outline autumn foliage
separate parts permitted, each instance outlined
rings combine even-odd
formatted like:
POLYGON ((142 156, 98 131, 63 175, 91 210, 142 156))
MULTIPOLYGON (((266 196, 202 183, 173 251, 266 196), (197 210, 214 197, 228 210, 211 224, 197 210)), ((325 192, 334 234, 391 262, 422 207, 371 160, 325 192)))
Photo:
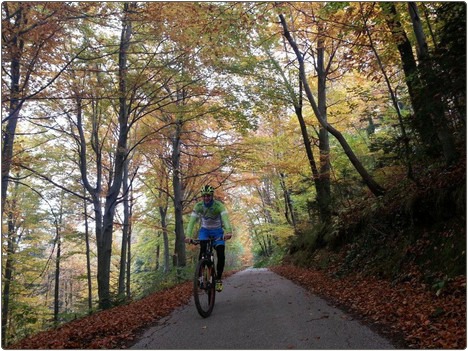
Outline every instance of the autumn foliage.
MULTIPOLYGON (((405 348, 462 349, 466 347, 466 277, 460 277, 453 279, 439 296, 423 284, 419 283, 415 280, 397 284, 382 280, 357 274, 338 279, 331 276, 330 272, 296 267, 292 265, 272 267, 274 272, 290 279, 313 293, 323 297, 368 323, 377 326, 382 333, 399 341, 403 339, 405 348)), ((136 302, 101 312, 66 324, 57 329, 37 334, 9 347, 11 349, 67 349, 71 348, 88 349, 106 349, 128 347, 142 329, 151 325, 161 318, 170 314, 174 309, 187 303, 192 294, 192 284, 188 282, 154 294, 136 302)))
POLYGON ((310 291, 323 297, 361 317, 366 321, 380 326, 383 332, 405 340, 405 347, 423 349, 427 348, 440 349, 466 349, 466 277, 460 277, 453 279, 443 293, 438 296, 424 284, 410 281, 393 285, 390 281, 359 275, 350 275, 342 279, 333 278, 325 271, 301 268, 290 265, 272 268, 273 271, 303 286, 310 291))
POLYGON ((141 300, 126 305, 113 308, 66 324, 54 330, 42 332, 34 336, 24 339, 18 343, 10 345, 9 349, 103 349, 122 348, 132 342, 139 330, 150 325, 159 319, 170 314, 174 309, 187 303, 192 295, 192 285, 190 281, 151 295, 141 300))
POLYGON ((466 271, 466 6, 464 2, 395 3, 380 2, 2 2, 2 189, 2 345, 14 348, 117 348, 127 345, 140 330, 189 300, 190 287, 186 284, 157 293, 145 299, 58 326, 94 309, 104 309, 162 287, 166 276, 187 263, 184 226, 203 184, 211 184, 229 209, 235 235, 231 261, 237 264, 241 255, 259 266, 279 263, 285 251, 306 263, 317 248, 346 249, 349 253, 344 266, 350 276, 339 280, 323 271, 305 270, 286 265, 277 271, 393 331, 401 332, 409 347, 465 348, 465 278, 457 277, 466 271), (404 280, 413 263, 427 280, 404 280), (396 284, 356 275, 358 267, 372 272, 367 276, 394 279, 396 284), (9 344, 53 325, 56 329, 9 344), (434 284, 447 284, 443 289, 430 290, 434 284))

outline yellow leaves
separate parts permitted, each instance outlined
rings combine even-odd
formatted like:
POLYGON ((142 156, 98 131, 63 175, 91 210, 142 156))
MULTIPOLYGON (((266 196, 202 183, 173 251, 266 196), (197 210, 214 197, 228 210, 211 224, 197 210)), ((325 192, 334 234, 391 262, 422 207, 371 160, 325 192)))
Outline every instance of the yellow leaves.
POLYGON ((275 225, 273 235, 285 241, 289 238, 294 235, 294 228, 288 225, 275 225))

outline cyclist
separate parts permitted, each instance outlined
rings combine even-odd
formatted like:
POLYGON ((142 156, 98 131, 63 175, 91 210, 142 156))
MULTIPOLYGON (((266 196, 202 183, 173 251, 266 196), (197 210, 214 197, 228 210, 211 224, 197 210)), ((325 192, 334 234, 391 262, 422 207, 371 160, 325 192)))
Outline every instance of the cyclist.
MULTIPOLYGON (((229 240, 232 236, 232 230, 227 212, 223 203, 214 199, 214 188, 209 185, 204 185, 201 190, 203 201, 198 202, 195 206, 192 213, 186 230, 187 236, 184 241, 190 243, 195 222, 200 218, 201 220, 201 227, 198 234, 198 240, 208 240, 210 236, 215 238, 214 246, 217 253, 217 264, 216 271, 217 275, 216 282, 216 290, 219 292, 223 290, 222 275, 225 263, 225 240, 229 240)), ((207 243, 201 243, 199 260, 206 247, 207 243)))

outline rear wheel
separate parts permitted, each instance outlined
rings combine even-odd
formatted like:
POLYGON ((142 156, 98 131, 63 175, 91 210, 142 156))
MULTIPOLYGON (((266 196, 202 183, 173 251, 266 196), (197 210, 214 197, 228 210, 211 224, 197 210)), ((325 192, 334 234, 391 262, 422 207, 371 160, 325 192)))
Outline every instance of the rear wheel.
POLYGON ((194 295, 194 299, 196 307, 200 315, 205 318, 210 315, 214 307, 216 290, 215 289, 215 271, 213 263, 209 260, 203 259, 198 262, 195 273, 193 291, 194 295))

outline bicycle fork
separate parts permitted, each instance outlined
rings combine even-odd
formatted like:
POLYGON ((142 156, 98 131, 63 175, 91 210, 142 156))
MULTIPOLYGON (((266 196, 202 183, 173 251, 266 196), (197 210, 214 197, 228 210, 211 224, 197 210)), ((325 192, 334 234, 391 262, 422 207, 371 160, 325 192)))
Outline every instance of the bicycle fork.
POLYGON ((199 284, 200 288, 205 289, 209 289, 211 285, 212 283, 213 285, 212 278, 212 274, 213 265, 210 263, 204 267, 201 275, 199 278, 199 284))

